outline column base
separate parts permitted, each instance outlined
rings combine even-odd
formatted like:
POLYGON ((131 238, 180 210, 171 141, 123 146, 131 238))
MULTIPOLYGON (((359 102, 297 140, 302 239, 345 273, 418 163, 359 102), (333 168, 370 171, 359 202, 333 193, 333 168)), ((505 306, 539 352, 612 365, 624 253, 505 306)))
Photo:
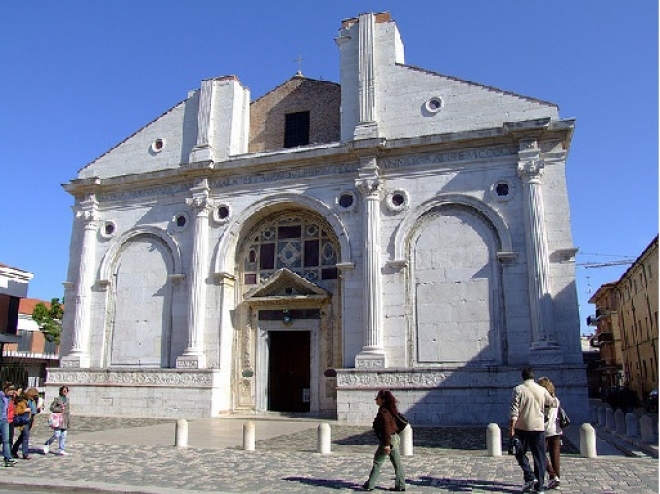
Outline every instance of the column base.
POLYGON ((356 356, 355 365, 356 368, 386 368, 387 364, 386 353, 382 348, 366 347, 356 356))
POLYGON ((187 355, 183 355, 178 357, 176 361, 176 369, 206 369, 206 356, 202 354, 195 354, 187 355))
POLYGON ((213 149, 208 145, 202 145, 200 146, 195 146, 192 150, 189 155, 189 163, 199 162, 214 161, 214 156, 213 149))
POLYGON ((354 139, 357 140, 364 139, 375 138, 379 137, 379 131, 378 122, 364 122, 359 124, 355 127, 354 134, 354 139))
POLYGON ((557 342, 549 340, 538 340, 533 342, 529 350, 529 361, 530 365, 563 364, 564 360, 561 347, 557 342))
POLYGON ((82 353, 73 353, 64 357, 60 358, 60 368, 90 368, 90 358, 88 354, 82 353))

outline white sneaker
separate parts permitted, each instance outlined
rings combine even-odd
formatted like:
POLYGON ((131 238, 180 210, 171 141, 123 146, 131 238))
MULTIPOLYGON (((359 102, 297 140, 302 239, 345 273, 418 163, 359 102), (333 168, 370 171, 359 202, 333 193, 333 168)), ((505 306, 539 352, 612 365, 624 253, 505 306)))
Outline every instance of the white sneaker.
POLYGON ((556 478, 550 479, 550 480, 547 487, 549 489, 555 489, 559 487, 560 485, 560 481, 559 477, 554 477, 556 478))
POLYGON ((58 453, 58 455, 64 456, 69 455, 69 453, 63 450, 60 450, 58 453))
POLYGON ((50 450, 49 445, 45 444, 43 447, 43 452, 46 456, 48 454, 50 450))

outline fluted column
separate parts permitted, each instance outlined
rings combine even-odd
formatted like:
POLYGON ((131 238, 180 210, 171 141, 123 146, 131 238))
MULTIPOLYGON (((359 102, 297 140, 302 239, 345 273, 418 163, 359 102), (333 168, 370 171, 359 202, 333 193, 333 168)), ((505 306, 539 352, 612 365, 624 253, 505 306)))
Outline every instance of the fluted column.
MULTIPOLYGON (((91 319, 91 306, 92 288, 94 281, 96 235, 98 230, 98 204, 94 194, 90 194, 85 201, 81 202, 76 214, 76 218, 83 226, 78 279, 75 285, 75 303, 72 337, 72 348, 70 354, 61 358, 61 367, 87 368, 90 364, 89 347, 89 339, 91 319)), ((67 301, 67 307, 71 303, 67 301)))
POLYGON ((365 215, 364 219, 365 231, 363 248, 364 270, 364 310, 363 314, 364 336, 364 347, 356 359, 356 367, 386 367, 386 357, 383 342, 382 315, 381 270, 380 223, 380 204, 383 194, 383 182, 379 175, 376 159, 372 158, 367 160, 359 172, 359 178, 356 182, 356 186, 363 196, 365 208, 365 215))
POLYGON ((193 249, 190 268, 189 302, 188 311, 188 327, 189 333, 188 346, 182 355, 176 359, 176 368, 195 368, 200 369, 206 367, 206 356, 204 350, 204 340, 206 297, 206 280, 209 270, 207 264, 207 254, 209 215, 213 208, 213 202, 209 196, 209 188, 206 178, 200 184, 192 189, 193 197, 186 200, 195 213, 193 249))
POLYGON ((543 197, 541 180, 545 164, 541 158, 538 143, 534 138, 520 141, 519 160, 517 168, 518 174, 523 184, 523 194, 525 221, 526 243, 526 254, 528 266, 528 279, 532 334, 532 349, 557 345, 553 338, 552 291, 549 270, 549 259, 543 197))

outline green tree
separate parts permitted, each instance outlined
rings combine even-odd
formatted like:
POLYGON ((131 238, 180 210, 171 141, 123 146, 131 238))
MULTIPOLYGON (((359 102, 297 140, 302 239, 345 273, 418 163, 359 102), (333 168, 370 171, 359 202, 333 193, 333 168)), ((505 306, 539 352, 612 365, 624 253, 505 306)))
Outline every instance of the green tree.
POLYGON ((32 317, 38 325, 40 329, 44 334, 47 341, 59 344, 62 327, 63 308, 58 298, 53 298, 49 308, 43 303, 37 303, 33 311, 32 317))

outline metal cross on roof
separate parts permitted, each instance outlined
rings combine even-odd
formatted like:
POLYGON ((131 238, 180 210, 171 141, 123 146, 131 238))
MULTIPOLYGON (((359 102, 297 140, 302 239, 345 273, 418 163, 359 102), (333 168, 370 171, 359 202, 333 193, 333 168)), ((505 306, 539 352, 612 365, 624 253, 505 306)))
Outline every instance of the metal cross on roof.
POLYGON ((305 59, 303 59, 301 54, 299 52, 298 56, 294 62, 297 62, 298 66, 298 70, 296 75, 300 76, 304 75, 302 73, 302 61, 305 59))

